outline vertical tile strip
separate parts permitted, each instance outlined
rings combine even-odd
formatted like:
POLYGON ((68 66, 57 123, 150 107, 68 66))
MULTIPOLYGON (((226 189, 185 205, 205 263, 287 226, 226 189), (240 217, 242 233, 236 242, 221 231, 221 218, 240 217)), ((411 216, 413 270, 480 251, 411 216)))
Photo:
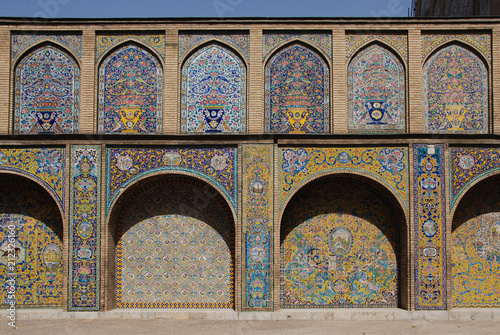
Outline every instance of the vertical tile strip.
POLYGON ((100 172, 101 166, 100 155, 100 146, 72 146, 71 157, 71 179, 70 232, 69 303, 69 310, 99 310, 99 290, 100 224, 100 172))
POLYGON ((260 145, 243 145, 243 183, 242 187, 243 201, 243 249, 244 257, 242 269, 243 270, 242 311, 273 311, 272 291, 273 229, 273 144, 262 144, 260 145))
POLYGON ((415 227, 415 280, 416 310, 433 310, 446 309, 446 254, 445 235, 446 225, 445 202, 444 161, 444 145, 431 145, 415 144, 414 150, 415 227))

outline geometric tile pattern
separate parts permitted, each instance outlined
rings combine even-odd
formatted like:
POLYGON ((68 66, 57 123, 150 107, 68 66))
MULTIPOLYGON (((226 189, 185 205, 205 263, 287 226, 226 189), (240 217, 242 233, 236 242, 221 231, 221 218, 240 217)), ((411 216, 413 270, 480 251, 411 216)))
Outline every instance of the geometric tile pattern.
POLYGON ((348 96, 349 130, 366 132, 383 131, 403 131, 405 127, 405 72, 403 66, 397 57, 388 50, 378 45, 372 45, 357 54, 348 65, 348 96))
POLYGON ((446 309, 447 305, 446 284, 446 219, 444 173, 444 145, 436 145, 432 148, 422 144, 414 144, 414 153, 415 215, 415 247, 414 251, 415 263, 415 309, 420 310, 435 310, 446 309))
POLYGON ((500 149, 496 148, 488 148, 468 147, 462 148, 450 147, 450 164, 451 168, 450 175, 450 211, 455 207, 457 199, 466 191, 473 182, 482 177, 499 171, 500 167, 500 149))
POLYGON ((116 287, 117 307, 122 308, 234 308, 234 223, 231 212, 223 198, 212 188, 203 182, 192 178, 180 177, 168 177, 147 182, 129 196, 119 212, 117 235, 116 270, 116 287))
POLYGON ((36 44, 45 41, 50 41, 55 42, 64 46, 70 49, 77 57, 81 59, 82 55, 82 38, 81 34, 42 34, 20 33, 12 33, 11 50, 11 61, 15 61, 18 55, 19 55, 36 44))
POLYGON ((1 180, 0 185, 0 279, 1 286, 0 295, 0 305, 9 304, 8 293, 14 294, 17 307, 45 308, 50 307, 61 307, 63 292, 62 222, 60 213, 55 202, 47 198, 46 190, 31 181, 17 176, 10 180, 1 180), (7 288, 7 278, 14 280, 15 292, 7 288))
POLYGON ((136 41, 152 48, 163 58, 165 57, 165 34, 160 34, 128 35, 104 35, 96 35, 96 61, 107 51, 116 46, 127 41, 136 41))
POLYGON ((290 41, 295 40, 301 40, 307 43, 311 43, 313 45, 317 47, 321 50, 331 59, 332 57, 332 49, 331 34, 303 34, 281 33, 283 34, 275 33, 265 33, 263 41, 263 60, 270 53, 274 50, 290 41))
POLYGON ((234 48, 239 52, 244 55, 247 60, 249 59, 249 37, 248 33, 214 34, 195 33, 187 32, 179 32, 179 61, 183 58, 185 54, 191 50, 196 46, 198 46, 210 40, 219 39, 230 44, 234 48))
POLYGON ((464 223, 453 232, 452 237, 452 299, 453 307, 463 308, 480 307, 500 307, 500 212, 492 212, 475 217, 464 223))
POLYGON ((246 129, 246 68, 241 58, 228 49, 216 44, 211 44, 200 49, 189 57, 182 67, 181 102, 181 133, 188 133, 217 134, 224 133, 244 133, 246 129))
POLYGON ((295 43, 279 51, 267 62, 265 70, 265 133, 329 133, 329 69, 322 57, 312 50, 300 44, 295 43))
POLYGON ((127 134, 148 133, 152 134, 161 132, 162 98, 162 91, 163 77, 162 68, 156 57, 140 46, 132 44, 128 44, 108 55, 101 64, 99 70, 99 101, 98 106, 99 112, 98 133, 118 133, 127 134))
POLYGON ((407 54, 407 35, 393 35, 387 34, 371 35, 373 34, 367 35, 350 34, 346 36, 346 58, 349 59, 353 54, 361 45, 374 40, 380 40, 387 44, 399 52, 399 55, 406 60, 407 54))
POLYGON ((273 174, 273 145, 243 145, 243 184, 242 188, 243 204, 243 236, 245 236, 244 247, 244 262, 242 266, 243 277, 242 284, 242 308, 246 311, 273 311, 272 298, 272 291, 273 273, 272 269, 273 259, 273 199, 274 195, 273 174))
POLYGON ((281 237, 283 241, 281 245, 281 307, 286 308, 328 308, 337 307, 344 308, 397 307, 397 263, 395 246, 397 233, 397 225, 391 209, 384 201, 384 197, 373 188, 354 180, 342 180, 334 182, 324 181, 315 183, 300 191, 289 205, 282 220, 281 237))
POLYGON ((46 187, 47 190, 53 195, 63 211, 65 207, 64 196, 64 164, 65 158, 64 149, 50 148, 32 148, 10 149, 2 148, 0 151, 0 170, 6 170, 18 172, 22 174, 30 176, 46 187))
POLYGON ((308 179, 320 173, 333 172, 337 170, 347 170, 358 171, 369 175, 384 185, 395 194, 404 205, 408 207, 408 148, 402 147, 345 148, 297 147, 281 147, 279 155, 279 203, 280 209, 289 196, 308 179))
POLYGON ((483 62, 473 53, 458 45, 450 45, 431 56, 424 65, 423 75, 424 87, 424 120, 425 132, 448 133, 488 133, 488 72, 483 62))
POLYGON ((166 147, 162 148, 107 148, 107 176, 109 176, 106 185, 106 207, 108 212, 111 204, 118 195, 121 188, 125 188, 139 178, 148 174, 160 171, 184 171, 192 173, 209 180, 216 185, 218 190, 227 196, 233 208, 237 209, 237 148, 217 148, 166 147))
POLYGON ((476 47, 480 51, 482 55, 486 57, 488 61, 491 61, 491 35, 488 33, 484 34, 448 34, 444 35, 438 34, 422 34, 421 40, 422 46, 422 60, 426 59, 428 55, 441 45, 442 45, 448 41, 455 40, 461 41, 467 44, 476 47))
POLYGON ((71 56, 53 46, 45 46, 26 55, 16 67, 15 83, 15 110, 14 133, 35 134, 74 133, 78 132, 80 80, 80 71, 78 66, 71 56))
POLYGON ((101 167, 100 160, 101 153, 100 146, 73 146, 71 156, 72 160, 71 191, 70 218, 70 241, 69 292, 69 310, 99 310, 100 254, 100 175, 101 167))

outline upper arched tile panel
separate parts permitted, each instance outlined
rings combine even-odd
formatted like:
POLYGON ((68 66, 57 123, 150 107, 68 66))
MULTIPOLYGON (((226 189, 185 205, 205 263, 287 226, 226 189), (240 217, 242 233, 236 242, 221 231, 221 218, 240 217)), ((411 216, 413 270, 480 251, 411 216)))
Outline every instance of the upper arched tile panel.
POLYGON ((405 132, 405 71, 402 63, 391 51, 380 45, 374 44, 362 50, 353 58, 348 67, 348 118, 349 132, 405 132))
POLYGON ((44 42, 49 41, 64 47, 71 51, 75 57, 81 59, 82 55, 82 37, 81 33, 72 32, 70 33, 57 33, 47 32, 46 34, 27 32, 19 32, 17 33, 12 33, 11 40, 11 60, 15 62, 18 58, 22 54, 37 44, 44 42))
POLYGON ((328 66, 321 56, 310 48, 298 43, 294 43, 282 49, 270 58, 265 68, 265 132, 270 133, 329 133, 329 112, 330 108, 329 89, 329 70, 328 66))
POLYGON ((370 35, 362 34, 346 34, 346 58, 348 59, 354 54, 361 48, 365 46, 365 45, 374 41, 379 41, 390 46, 392 48, 397 51, 402 58, 406 61, 407 55, 407 35, 403 34, 368 34, 370 35))
POLYGON ((305 43, 313 45, 323 52, 327 57, 332 58, 332 37, 330 33, 287 33, 273 32, 264 33, 263 40, 263 59, 266 59, 267 55, 271 53, 284 45, 290 43, 295 40, 299 40, 305 43))
POLYGON ((106 57, 99 67, 99 110, 98 133, 122 133, 135 134, 139 133, 150 134, 161 133, 162 97, 163 71, 161 66, 156 57, 144 48, 132 43, 119 48, 106 57))
POLYGON ((74 133, 78 132, 80 96, 80 70, 78 65, 72 57, 57 47, 50 44, 36 49, 22 58, 15 68, 15 93, 14 134, 37 134, 74 133))
POLYGON ((426 61, 423 71, 424 97, 424 125, 426 133, 488 133, 488 72, 484 63, 476 54, 457 44, 451 44, 439 50, 426 61))
POLYGON ((181 107, 181 133, 246 133, 246 97, 247 75, 246 68, 242 60, 229 49, 218 44, 212 43, 200 49, 189 57, 183 65, 182 70, 181 107))
POLYGON ((96 36, 96 61, 98 61, 106 52, 122 43, 129 41, 134 41, 148 46, 164 59, 165 55, 165 37, 164 33, 150 33, 146 34, 101 34, 96 36))
POLYGON ((179 60, 183 59, 185 55, 192 51, 197 47, 211 40, 218 40, 228 44, 240 53, 248 61, 250 56, 249 55, 250 50, 249 37, 248 32, 241 32, 235 31, 233 32, 208 34, 199 32, 179 32, 179 60))

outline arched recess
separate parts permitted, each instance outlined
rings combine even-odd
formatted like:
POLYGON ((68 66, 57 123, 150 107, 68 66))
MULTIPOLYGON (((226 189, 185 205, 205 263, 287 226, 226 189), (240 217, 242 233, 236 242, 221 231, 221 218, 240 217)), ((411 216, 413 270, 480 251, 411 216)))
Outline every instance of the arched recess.
MULTIPOLYGON (((63 277, 66 259, 64 258, 63 235, 63 222, 61 213, 56 203, 45 189, 33 181, 15 174, 2 174, 0 176, 0 280, 6 288, 8 277, 14 280, 15 292, 16 306, 30 308, 62 307, 65 298, 66 286, 63 277), (13 276, 8 275, 15 272, 13 276)), ((0 301, 4 304, 8 302, 9 290, 3 289, 0 293, 0 301)))
POLYGON ((309 308, 396 307, 409 308, 409 270, 407 225, 404 212, 397 199, 390 191, 374 180, 353 174, 336 174, 314 180, 303 187, 296 193, 286 207, 281 219, 280 234, 280 299, 282 308, 309 308))
POLYGON ((144 45, 132 41, 128 41, 120 44, 103 56, 99 66, 98 81, 99 92, 98 99, 98 132, 106 134, 161 134, 162 124, 163 90, 163 69, 160 61, 156 54, 144 45))
POLYGON ((106 304, 109 308, 113 306, 120 308, 234 308, 235 290, 235 218, 228 203, 220 193, 207 183, 197 178, 183 175, 165 174, 150 177, 132 185, 122 193, 110 212, 108 238, 109 252, 106 268, 108 279, 106 286, 106 304))
POLYGON ((287 44, 275 52, 268 60, 265 67, 265 132, 270 133, 329 133, 330 95, 330 72, 327 61, 323 58, 320 52, 310 45, 296 41, 287 44))
POLYGON ((193 51, 181 66, 181 133, 206 133, 210 134, 229 133, 245 133, 247 128, 247 71, 246 66, 240 55, 226 44, 212 41, 202 45, 193 51))
POLYGON ((44 134, 77 133, 79 128, 80 94, 80 68, 76 59, 70 51, 52 42, 43 42, 33 47, 20 57, 15 67, 14 78, 15 85, 14 94, 14 134, 44 134))
POLYGON ((452 307, 464 308, 477 307, 500 307, 500 175, 496 174, 480 181, 470 188, 463 196, 457 206, 453 216, 452 227, 451 291, 452 307))
POLYGON ((428 133, 488 133, 489 129, 489 76, 487 63, 480 54, 467 45, 459 42, 455 41, 445 44, 432 53, 425 61, 423 68, 424 104, 424 131, 428 133))
POLYGON ((401 132, 405 131, 406 121, 406 85, 404 64, 396 52, 384 44, 377 42, 372 42, 360 49, 350 61, 348 67, 348 119, 349 131, 374 132, 384 131, 382 132, 392 131, 401 132))

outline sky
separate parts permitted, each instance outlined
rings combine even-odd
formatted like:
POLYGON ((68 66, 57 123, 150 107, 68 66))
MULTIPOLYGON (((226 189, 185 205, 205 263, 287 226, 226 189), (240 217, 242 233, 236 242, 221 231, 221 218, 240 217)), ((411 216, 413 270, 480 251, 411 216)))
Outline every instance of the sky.
POLYGON ((79 18, 109 18, 180 17, 212 17, 219 18, 242 17, 397 17, 407 17, 412 0, 270 0, 0 0, 0 16, 5 17, 79 18))

